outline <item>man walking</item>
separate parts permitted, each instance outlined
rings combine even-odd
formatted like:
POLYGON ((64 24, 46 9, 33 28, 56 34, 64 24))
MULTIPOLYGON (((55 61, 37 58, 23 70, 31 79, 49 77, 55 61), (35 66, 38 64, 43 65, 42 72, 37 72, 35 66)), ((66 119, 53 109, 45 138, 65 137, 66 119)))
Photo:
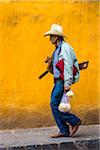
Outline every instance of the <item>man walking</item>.
POLYGON ((70 90, 71 84, 75 83, 79 78, 79 71, 77 59, 74 52, 73 48, 66 42, 64 40, 65 36, 66 37, 63 33, 63 29, 60 25, 56 24, 52 24, 50 31, 46 32, 45 35, 46 36, 50 36, 50 39, 51 43, 55 45, 55 49, 51 59, 49 59, 48 64, 48 70, 53 73, 54 77, 54 87, 52 91, 51 97, 51 101, 50 103, 53 115, 60 132, 51 136, 52 138, 65 137, 71 137, 75 134, 78 129, 80 124, 81 124, 81 120, 76 116, 75 115, 70 113, 71 112, 61 112, 57 109, 59 105, 64 92, 66 93, 67 92, 70 90), (73 65, 76 65, 77 71, 76 75, 74 78, 73 73, 73 65), (71 132, 70 132, 68 123, 69 125, 70 123, 71 129, 72 127, 71 132), (51 69, 52 67, 52 71, 51 69))

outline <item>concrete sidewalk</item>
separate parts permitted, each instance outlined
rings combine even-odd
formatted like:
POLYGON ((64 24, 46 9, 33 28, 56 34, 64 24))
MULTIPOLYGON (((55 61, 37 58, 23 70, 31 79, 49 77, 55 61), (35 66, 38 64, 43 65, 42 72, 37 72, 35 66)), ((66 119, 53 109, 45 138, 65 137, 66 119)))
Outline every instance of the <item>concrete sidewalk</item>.
POLYGON ((99 150, 100 133, 99 128, 100 130, 100 125, 81 125, 76 135, 72 138, 58 138, 54 139, 50 138, 50 135, 55 133, 59 131, 58 130, 56 127, 53 127, 39 128, 25 129, 7 130, 0 131, 0 150, 6 150, 4 149, 11 150, 15 149, 28 150, 99 150))

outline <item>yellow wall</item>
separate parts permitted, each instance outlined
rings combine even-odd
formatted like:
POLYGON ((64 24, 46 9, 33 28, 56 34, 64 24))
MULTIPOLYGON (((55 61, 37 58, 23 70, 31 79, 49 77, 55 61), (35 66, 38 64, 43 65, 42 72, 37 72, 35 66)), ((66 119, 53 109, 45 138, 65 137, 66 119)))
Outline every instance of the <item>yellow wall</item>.
POLYGON ((72 86, 73 91, 75 92, 75 96, 71 99, 72 107, 72 112, 76 113, 84 121, 82 122, 87 124, 92 123, 98 123, 99 96, 99 55, 99 41, 100 43, 99 34, 99 2, 80 1, 58 0, 55 1, 51 0, 27 2, 7 2, 3 3, 2 0, 0 3, 0 129, 14 128, 47 126, 54 125, 54 121, 51 112, 49 104, 50 99, 50 95, 53 85, 53 78, 51 74, 49 74, 41 80, 38 79, 38 77, 42 72, 46 70, 46 65, 44 62, 46 56, 52 53, 54 48, 49 41, 49 38, 44 38, 43 35, 46 31, 48 31, 52 23, 57 23, 61 24, 64 28, 64 33, 68 36, 68 41, 74 48, 79 61, 80 62, 86 60, 90 60, 89 66, 87 70, 81 71, 81 75, 80 82, 72 86))

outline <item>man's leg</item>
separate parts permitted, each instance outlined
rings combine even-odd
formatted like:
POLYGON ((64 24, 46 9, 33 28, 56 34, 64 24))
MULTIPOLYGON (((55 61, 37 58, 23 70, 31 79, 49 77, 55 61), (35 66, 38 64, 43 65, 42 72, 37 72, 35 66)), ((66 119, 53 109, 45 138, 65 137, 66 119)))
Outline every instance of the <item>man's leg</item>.
POLYGON ((60 103, 64 90, 63 82, 64 81, 60 80, 56 82, 52 92, 51 99, 51 103, 50 103, 53 115, 57 125, 60 130, 60 133, 66 136, 69 136, 69 125, 66 124, 66 120, 63 118, 62 114, 58 109, 58 107, 60 103))
POLYGON ((81 120, 75 115, 71 113, 67 112, 65 113, 61 112, 62 114, 62 116, 65 120, 67 122, 72 126, 72 130, 71 131, 70 136, 73 137, 75 133, 76 133, 78 129, 81 124, 81 120))

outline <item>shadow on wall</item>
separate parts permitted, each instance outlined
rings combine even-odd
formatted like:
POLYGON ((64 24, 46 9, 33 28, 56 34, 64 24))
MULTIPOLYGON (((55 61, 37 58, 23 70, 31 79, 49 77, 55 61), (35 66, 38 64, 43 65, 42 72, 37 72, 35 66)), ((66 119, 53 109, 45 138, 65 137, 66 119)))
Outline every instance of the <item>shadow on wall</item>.
POLYGON ((6 109, 6 108, 1 111, 6 113, 1 113, 0 116, 0 130, 10 129, 25 128, 29 128, 44 127, 50 126, 54 125, 53 117, 51 116, 51 112, 49 111, 47 112, 46 110, 46 112, 41 110, 41 111, 38 112, 37 110, 36 112, 30 111, 28 110, 23 108, 21 109, 16 109, 10 110, 12 109, 6 109))
MULTIPOLYGON (((41 112, 35 112, 29 111, 26 109, 18 109, 20 110, 15 109, 13 110, 9 110, 5 112, 9 112, 11 113, 6 113, 4 117, 4 114, 0 115, 0 130, 4 129, 8 129, 25 128, 29 128, 44 127, 53 126, 55 125, 55 121, 54 123, 53 117, 50 110, 46 111, 47 110, 43 111, 41 108, 41 112)), ((91 111, 90 110, 87 112, 84 113, 86 114, 85 116, 83 112, 77 115, 81 118, 82 118, 82 124, 97 124, 99 121, 99 109, 95 109, 91 111)))
POLYGON ((91 111, 89 110, 83 118, 83 124, 97 124, 99 121, 99 109, 95 109, 91 111))

